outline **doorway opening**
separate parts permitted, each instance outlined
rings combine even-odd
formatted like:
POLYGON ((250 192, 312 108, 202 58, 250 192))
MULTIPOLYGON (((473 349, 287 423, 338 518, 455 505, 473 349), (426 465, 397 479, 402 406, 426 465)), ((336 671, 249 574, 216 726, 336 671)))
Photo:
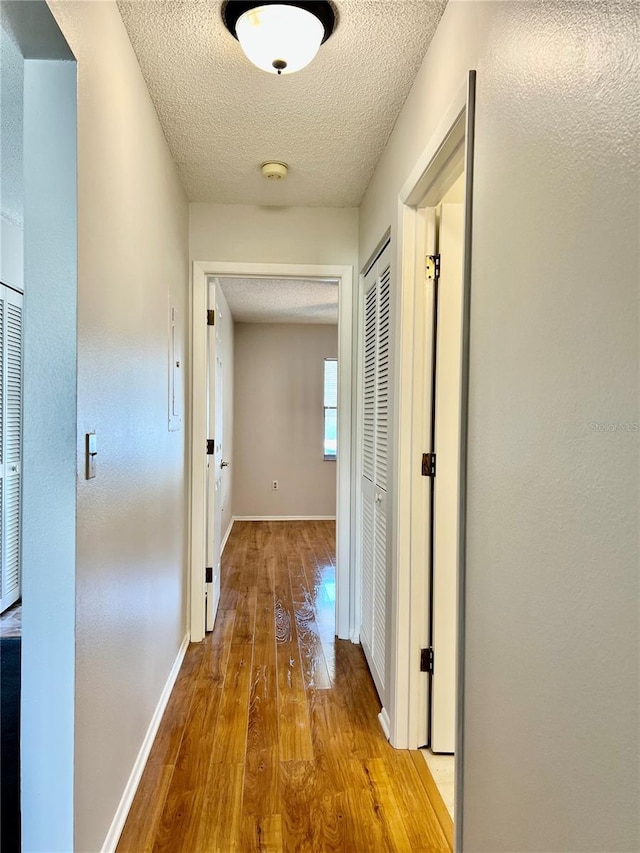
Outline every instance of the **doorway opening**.
MULTIPOLYGON (((351 455, 352 268, 343 266, 194 262, 192 330, 192 492, 191 639, 198 642, 213 627, 221 553, 233 522, 229 499, 231 479, 238 488, 233 516, 258 520, 301 517, 295 508, 295 494, 287 494, 287 473, 283 479, 259 450, 268 451, 267 432, 272 433, 272 457, 282 449, 280 467, 287 464, 286 447, 278 448, 278 426, 274 414, 286 416, 282 409, 280 374, 306 370, 299 356, 283 357, 283 346, 273 347, 277 337, 291 339, 290 355, 302 339, 317 338, 318 426, 322 424, 328 398, 323 383, 324 358, 338 358, 337 386, 334 390, 337 415, 337 459, 326 458, 326 435, 318 434, 318 457, 324 479, 332 479, 335 498, 336 536, 335 632, 340 639, 352 638, 354 627, 354 604, 350 538, 351 510, 351 455), (287 320, 281 313, 297 283, 305 282, 321 296, 307 306, 307 320, 290 312, 287 320), (243 379, 241 386, 234 382, 235 365, 229 370, 229 338, 234 339, 243 379), (242 416, 243 430, 238 433, 237 448, 230 449, 234 409, 242 416), (264 354, 270 352, 275 371, 265 370, 264 354), (314 312, 325 317, 322 323, 308 323, 314 312), (253 490, 256 494, 242 511, 244 496, 253 490), (232 404, 230 391, 235 385, 238 391, 232 404), (335 312, 333 331, 327 313, 335 312), (337 292, 337 302, 328 298, 330 291, 337 292), (272 322, 259 322, 268 312, 272 322), (208 434, 215 423, 217 436, 208 434), (328 341, 333 335, 333 345, 327 351, 328 341), (319 334, 307 333, 314 326, 319 334), (207 589, 212 606, 207 607, 207 589)), ((298 376, 298 394, 308 397, 310 390, 304 376, 298 376)), ((303 515, 319 518, 330 513, 307 510, 303 515)), ((293 472, 293 478, 304 482, 304 472, 293 472)), ((303 410, 309 400, 298 401, 303 410)), ((313 490, 313 480, 303 486, 313 490)))
POLYGON ((208 373, 209 421, 207 467, 207 631, 212 630, 220 592, 221 555, 235 522, 332 521, 336 519, 338 312, 338 281, 334 279, 284 279, 257 277, 223 276, 209 278, 208 373))
POLYGON ((463 769, 464 582, 468 367, 475 86, 475 72, 471 72, 403 188, 398 203, 398 265, 400 281, 399 330, 405 349, 398 369, 400 421, 411 423, 411 430, 400 433, 398 445, 397 565, 409 565, 409 571, 398 575, 397 596, 394 606, 397 630, 393 742, 399 746, 424 749, 435 782, 440 784, 442 799, 456 817, 455 836, 461 838, 461 776, 463 769))

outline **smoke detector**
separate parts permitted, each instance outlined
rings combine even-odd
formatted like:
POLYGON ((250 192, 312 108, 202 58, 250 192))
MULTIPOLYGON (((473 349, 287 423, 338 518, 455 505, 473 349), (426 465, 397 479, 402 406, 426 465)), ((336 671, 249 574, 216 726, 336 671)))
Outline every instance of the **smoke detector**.
POLYGON ((262 164, 262 173, 265 178, 273 181, 282 180, 287 177, 288 169, 287 164, 277 161, 268 161, 262 164))

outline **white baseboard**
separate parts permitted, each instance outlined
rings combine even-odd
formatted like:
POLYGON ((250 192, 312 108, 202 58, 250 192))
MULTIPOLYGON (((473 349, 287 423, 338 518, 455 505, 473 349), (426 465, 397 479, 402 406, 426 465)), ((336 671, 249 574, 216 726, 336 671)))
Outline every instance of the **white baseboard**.
POLYGON ((384 706, 378 716, 378 720, 387 740, 391 739, 390 738, 390 719, 388 713, 384 706))
POLYGON ((233 517, 222 541, 220 551, 221 557, 223 553, 228 540, 235 521, 235 517, 233 517))
POLYGON ((336 520, 336 515, 332 516, 234 516, 234 521, 249 521, 253 522, 270 521, 332 521, 336 520))
POLYGON ((116 848, 147 761, 161 721, 187 649, 189 644, 189 634, 186 634, 183 640, 158 702, 121 799, 112 822, 110 829, 103 844, 101 853, 115 853, 116 848))

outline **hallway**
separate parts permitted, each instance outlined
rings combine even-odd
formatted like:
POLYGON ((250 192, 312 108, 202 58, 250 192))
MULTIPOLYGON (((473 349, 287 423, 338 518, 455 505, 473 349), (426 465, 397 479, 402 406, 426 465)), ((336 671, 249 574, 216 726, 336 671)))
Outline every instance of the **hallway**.
POLYGON ((377 722, 378 700, 360 647, 334 638, 335 564, 335 524, 331 522, 236 522, 223 555, 221 599, 215 629, 203 642, 189 647, 121 838, 117 853, 156 851, 199 853, 241 851, 349 851, 447 851, 451 849, 421 780, 422 756, 390 748, 377 722))

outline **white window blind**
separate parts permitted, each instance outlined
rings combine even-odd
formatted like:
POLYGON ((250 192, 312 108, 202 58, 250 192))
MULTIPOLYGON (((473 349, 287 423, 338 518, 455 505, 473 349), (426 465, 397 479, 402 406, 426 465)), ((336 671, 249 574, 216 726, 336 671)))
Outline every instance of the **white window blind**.
POLYGON ((324 363, 324 425, 323 442, 325 459, 335 459, 337 455, 337 413, 338 391, 338 369, 337 358, 325 358, 324 363))

